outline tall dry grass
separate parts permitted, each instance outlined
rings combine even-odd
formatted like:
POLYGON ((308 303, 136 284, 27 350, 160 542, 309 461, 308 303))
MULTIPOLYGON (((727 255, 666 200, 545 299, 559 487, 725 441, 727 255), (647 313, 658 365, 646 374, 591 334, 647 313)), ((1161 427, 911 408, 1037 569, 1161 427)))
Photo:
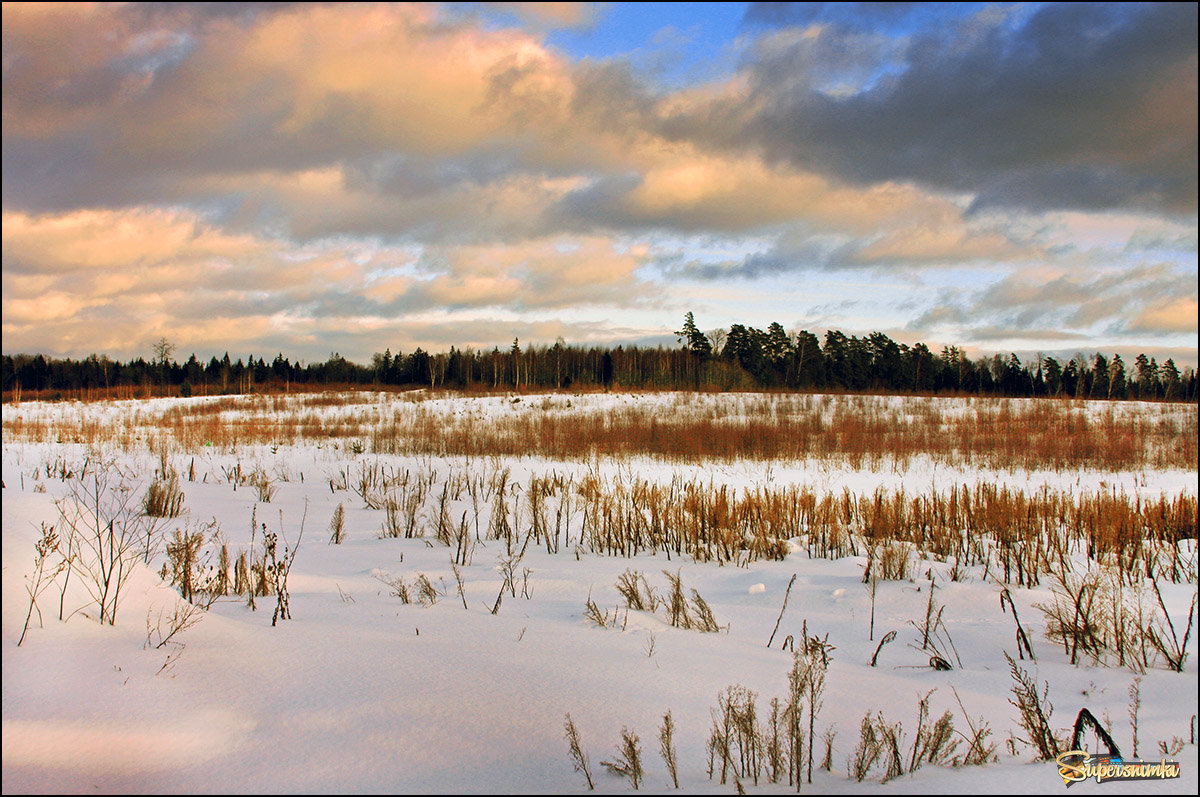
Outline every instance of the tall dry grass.
POLYGON ((1044 399, 949 399, 784 394, 720 396, 675 395, 672 399, 618 403, 604 409, 594 404, 572 409, 568 396, 526 397, 507 412, 458 412, 420 398, 368 393, 234 396, 178 402, 160 410, 133 403, 120 405, 121 424, 82 410, 40 415, 29 402, 5 409, 5 439, 115 444, 129 449, 149 439, 168 440, 185 451, 213 445, 225 451, 248 445, 283 445, 337 441, 379 454, 491 456, 533 456, 576 461, 596 457, 650 457, 673 462, 753 460, 828 460, 863 468, 910 463, 921 456, 949 466, 1067 470, 1083 469, 1132 470, 1197 467, 1197 414, 1195 405, 1110 403, 1044 399))

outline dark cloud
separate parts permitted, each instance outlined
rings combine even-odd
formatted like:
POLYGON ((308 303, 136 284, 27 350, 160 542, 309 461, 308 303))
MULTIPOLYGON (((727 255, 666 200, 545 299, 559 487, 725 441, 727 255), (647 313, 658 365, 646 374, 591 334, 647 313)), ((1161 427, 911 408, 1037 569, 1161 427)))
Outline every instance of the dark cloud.
POLYGON ((517 172, 519 167, 507 153, 482 148, 478 151, 457 157, 416 157, 406 154, 354 159, 344 163, 347 188, 365 189, 413 198, 429 196, 462 186, 485 186, 497 183, 517 172))
MULTIPOLYGON (((820 70, 847 37, 836 25, 759 48, 748 68, 752 86, 747 96, 723 107, 674 119, 669 131, 729 144, 738 141, 760 145, 770 157, 860 183, 911 181, 945 190, 975 194, 977 206, 997 205, 1028 208, 1137 208, 1194 214, 1197 188, 1197 14, 1189 4, 1062 4, 1042 6, 1024 21, 989 9, 970 19, 918 33, 909 42, 900 74, 883 73, 867 89, 851 94, 822 93, 820 70), (725 126, 712 130, 714 118, 725 126)), ((801 16, 820 16, 810 9, 801 16)))
POLYGON ((628 228, 637 222, 636 215, 628 206, 627 198, 642 182, 642 177, 634 172, 600 177, 575 190, 569 192, 548 210, 550 225, 578 231, 589 231, 599 229, 628 228))

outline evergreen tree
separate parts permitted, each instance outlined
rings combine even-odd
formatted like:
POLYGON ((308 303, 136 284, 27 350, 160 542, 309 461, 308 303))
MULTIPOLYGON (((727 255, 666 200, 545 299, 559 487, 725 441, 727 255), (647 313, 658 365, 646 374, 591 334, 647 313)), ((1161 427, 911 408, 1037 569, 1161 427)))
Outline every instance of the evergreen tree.
POLYGON ((918 343, 906 352, 908 363, 908 370, 911 375, 911 388, 917 392, 924 392, 930 390, 935 385, 937 362, 929 348, 924 343, 918 343))
POLYGON ((1104 397, 1108 397, 1110 386, 1108 360, 1100 353, 1094 354, 1093 366, 1091 372, 1090 388, 1089 396, 1097 398, 1104 397))
POLYGON ((902 380, 901 375, 903 371, 901 351, 898 345, 888 336, 881 332, 873 332, 866 338, 866 344, 871 360, 871 382, 876 389, 896 389, 901 387, 902 380))
POLYGON ((712 352, 712 346, 710 340, 696 327, 693 314, 690 310, 686 314, 683 328, 675 333, 677 337, 689 350, 694 356, 700 359, 706 359, 712 352))
POLYGON ((1055 358, 1051 357, 1046 357, 1042 363, 1044 374, 1044 379, 1048 394, 1052 396, 1059 396, 1064 387, 1063 368, 1055 358))
POLYGON ((1108 398, 1124 398, 1126 394, 1126 375, 1123 360, 1118 352, 1109 365, 1108 380, 1109 383, 1108 392, 1108 398))
POLYGON ((1148 358, 1144 353, 1140 353, 1135 360, 1137 394, 1140 399, 1153 399, 1157 397, 1158 368, 1153 359, 1148 358))
POLYGON ((1180 388, 1181 384, 1180 373, 1172 358, 1168 358, 1162 366, 1160 370, 1163 387, 1164 397, 1168 399, 1175 399, 1180 397, 1180 388))
POLYGON ((825 361, 818 338, 810 332, 803 330, 797 334, 795 346, 796 376, 794 387, 822 387, 826 384, 825 361))

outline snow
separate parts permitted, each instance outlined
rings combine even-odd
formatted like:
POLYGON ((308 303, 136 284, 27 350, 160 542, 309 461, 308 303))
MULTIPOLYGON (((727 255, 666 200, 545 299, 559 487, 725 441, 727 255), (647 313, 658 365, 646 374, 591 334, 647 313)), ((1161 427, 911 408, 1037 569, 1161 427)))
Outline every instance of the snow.
MULTIPOLYGON (((80 467, 92 452, 69 439, 30 443, 7 434, 13 417, 52 423, 64 417, 118 427, 137 441, 105 451, 131 472, 142 494, 157 465, 155 423, 182 400, 6 405, 3 463, 3 792, 222 792, 555 793, 587 790, 568 756, 563 719, 571 714, 599 791, 630 791, 630 784, 600 764, 615 759, 623 727, 640 736, 648 791, 673 790, 657 744, 659 725, 668 709, 674 719, 681 791, 730 793, 735 788, 707 775, 707 742, 719 693, 735 683, 755 692, 760 721, 766 719, 771 698, 785 700, 792 655, 780 646, 806 629, 834 646, 816 735, 835 728, 832 772, 816 771, 805 792, 965 793, 1060 792, 1064 787, 1053 763, 1037 762, 1030 746, 1006 747, 1011 734, 1021 736, 1005 654, 1016 655, 1012 615, 1001 610, 1000 587, 975 568, 953 583, 946 563, 921 561, 910 580, 878 582, 870 639, 871 594, 862 582, 865 556, 811 560, 798 539, 785 560, 720 565, 672 555, 605 556, 564 544, 557 554, 531 543, 495 615, 491 611, 503 586, 504 540, 480 540, 461 571, 467 608, 459 596, 449 548, 431 538, 379 538, 385 512, 367 508, 354 491, 330 487, 337 474, 370 465, 437 474, 422 511, 426 528, 445 480, 508 467, 515 501, 533 476, 596 474, 608 483, 681 479, 740 489, 798 484, 823 492, 871 493, 880 486, 916 493, 951 485, 998 482, 1033 494, 1043 486, 1077 492, 1107 487, 1146 497, 1196 494, 1196 473, 1188 471, 1084 472, 970 470, 920 458, 876 471, 825 461, 678 464, 644 459, 590 462, 357 454, 341 442, 170 451, 172 465, 183 475, 194 460, 196 481, 181 477, 185 512, 163 531, 216 524, 232 550, 249 547, 252 516, 292 546, 304 533, 288 582, 292 618, 271 626, 275 597, 260 597, 253 612, 242 598, 224 598, 163 649, 147 645, 148 623, 182 605, 178 590, 159 577, 162 550, 125 585, 116 624, 100 626, 77 577, 65 592, 66 621, 58 620, 58 588, 43 593, 26 639, 17 647, 30 603, 26 590, 42 525, 61 524, 56 502, 66 494, 66 481, 45 473, 49 462, 80 467), (928 765, 884 784, 879 766, 861 784, 846 774, 863 715, 881 713, 912 746, 919 699, 932 690, 930 717, 952 710, 959 731, 982 718, 998 745, 996 763, 956 768, 928 765), (667 570, 704 598, 723 630, 711 634, 670 626, 665 613, 627 610, 614 585, 626 570, 639 571, 659 595, 668 589, 667 570), (917 630, 929 597, 930 576, 958 657, 950 671, 933 671, 917 630), (442 593, 433 605, 404 604, 384 582, 398 576, 411 586, 421 573, 442 593), (236 465, 269 473, 277 490, 268 504, 246 483, 235 488, 225 473, 236 465), (338 503, 345 507, 346 541, 329 545, 329 522, 338 503), (603 629, 584 618, 588 598, 617 622, 603 629), (884 633, 897 634, 869 664, 884 633)), ((1048 691, 1055 727, 1068 728, 1082 707, 1104 720, 1129 760, 1132 756, 1129 689, 1138 674, 1116 665, 1070 664, 1035 605, 1052 598, 1046 581, 1036 588, 1010 588, 1038 659, 1018 662, 1048 691)), ((326 424, 351 415, 381 423, 417 411, 439 417, 492 418, 519 412, 613 412, 638 403, 736 410, 745 397, 634 395, 404 398, 378 394, 364 404, 308 408, 326 424)), ((1182 674, 1159 665, 1140 677, 1139 759, 1158 761, 1157 742, 1187 736, 1198 706, 1196 632, 1182 674)), ((1179 781, 1075 784, 1071 793, 1197 793, 1197 747, 1184 744, 1179 781)), ((1162 583, 1163 595, 1181 633, 1195 587, 1162 583)), ((792 792, 763 778, 749 792, 792 792)), ((471 506, 465 495, 451 505, 454 522, 471 506)), ((943 412, 964 411, 964 401, 945 401, 943 412)), ((906 399, 879 399, 902 408, 906 399)))

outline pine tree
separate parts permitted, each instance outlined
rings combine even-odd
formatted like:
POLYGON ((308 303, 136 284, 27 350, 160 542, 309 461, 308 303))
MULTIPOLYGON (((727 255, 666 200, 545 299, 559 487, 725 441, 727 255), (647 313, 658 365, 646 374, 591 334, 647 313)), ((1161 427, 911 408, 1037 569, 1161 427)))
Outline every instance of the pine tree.
POLYGON ((1062 367, 1056 359, 1052 357, 1046 357, 1042 363, 1044 374, 1044 378, 1048 393, 1053 396, 1059 395, 1063 385, 1063 371, 1062 367))
POLYGON ((697 327, 695 323, 693 313, 689 311, 686 313, 684 327, 675 333, 681 342, 685 343, 694 356, 700 359, 706 359, 712 352, 712 346, 709 340, 697 327))
POLYGON ((1179 397, 1180 383, 1180 373, 1172 358, 1168 358, 1161 367, 1160 371, 1164 394, 1164 398, 1173 399, 1179 397))
POLYGON ((710 357, 712 350, 711 343, 706 335, 699 330, 695 323, 693 314, 690 310, 685 317, 685 322, 682 329, 676 332, 679 340, 684 343, 692 355, 695 389, 699 391, 701 380, 702 363, 710 357))
POLYGON ((1113 359, 1109 365, 1108 374, 1108 398, 1124 398, 1126 390, 1126 378, 1124 364, 1119 353, 1114 355, 1113 359))

